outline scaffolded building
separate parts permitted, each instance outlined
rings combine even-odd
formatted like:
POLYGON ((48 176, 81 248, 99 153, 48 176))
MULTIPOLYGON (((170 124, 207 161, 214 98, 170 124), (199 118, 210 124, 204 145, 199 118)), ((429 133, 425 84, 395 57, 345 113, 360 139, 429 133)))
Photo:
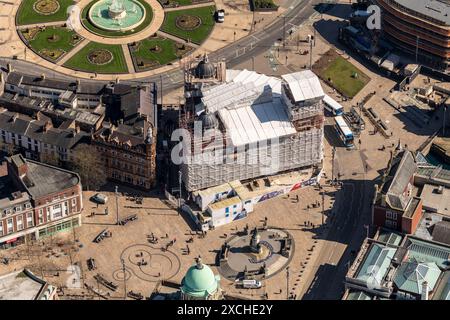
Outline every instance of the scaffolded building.
POLYGON ((180 128, 186 129, 192 138, 185 142, 182 154, 186 157, 181 166, 182 178, 185 189, 191 191, 207 188, 236 180, 243 181, 310 166, 319 165, 323 158, 323 103, 324 93, 316 75, 309 70, 285 75, 281 79, 246 70, 226 70, 223 62, 213 66, 205 57, 196 68, 186 68, 185 87, 186 104, 180 120, 180 128))

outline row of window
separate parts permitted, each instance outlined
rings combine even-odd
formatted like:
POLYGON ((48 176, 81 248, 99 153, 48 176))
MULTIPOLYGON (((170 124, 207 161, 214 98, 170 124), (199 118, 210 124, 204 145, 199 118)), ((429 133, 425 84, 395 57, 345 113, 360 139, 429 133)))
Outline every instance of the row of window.
POLYGON ((2 216, 3 217, 16 213, 18 213, 26 210, 27 209, 31 209, 32 207, 30 203, 26 203, 23 205, 18 205, 12 208, 10 208, 4 209, 2 216))
POLYGON ((13 218, 10 218, 6 220, 6 233, 4 230, 4 222, 0 220, 0 236, 1 236, 13 233, 25 229, 25 227, 29 228, 33 226, 33 214, 34 213, 30 212, 26 214, 26 226, 24 224, 23 217, 22 215, 17 216, 16 219, 16 230, 14 230, 14 223, 13 218))

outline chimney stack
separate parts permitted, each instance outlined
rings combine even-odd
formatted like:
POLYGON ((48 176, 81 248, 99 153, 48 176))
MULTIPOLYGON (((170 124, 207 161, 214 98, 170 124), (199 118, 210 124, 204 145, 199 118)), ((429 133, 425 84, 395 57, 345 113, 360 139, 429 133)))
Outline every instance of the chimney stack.
POLYGON ((429 298, 429 290, 427 281, 424 281, 422 284, 421 300, 428 300, 429 298))

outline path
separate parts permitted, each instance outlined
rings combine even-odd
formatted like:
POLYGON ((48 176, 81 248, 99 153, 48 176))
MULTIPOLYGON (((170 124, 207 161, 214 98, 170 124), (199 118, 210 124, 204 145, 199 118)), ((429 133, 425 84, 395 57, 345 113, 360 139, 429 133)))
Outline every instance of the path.
POLYGON ((197 8, 206 7, 211 6, 216 4, 213 2, 204 2, 206 3, 201 3, 190 5, 182 6, 171 8, 165 8, 164 11, 167 12, 175 11, 192 9, 197 8))
POLYGON ((61 66, 67 61, 84 47, 90 42, 88 39, 84 39, 78 44, 70 51, 60 59, 58 60, 56 64, 59 66, 61 66))
POLYGON ((129 74, 130 73, 135 73, 135 71, 133 61, 131 56, 130 51, 127 44, 122 44, 122 49, 126 62, 129 74))

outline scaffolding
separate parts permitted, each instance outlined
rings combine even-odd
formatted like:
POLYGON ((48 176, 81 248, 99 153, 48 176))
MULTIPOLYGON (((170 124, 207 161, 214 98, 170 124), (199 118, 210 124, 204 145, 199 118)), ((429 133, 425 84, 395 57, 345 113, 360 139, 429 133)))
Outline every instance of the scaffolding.
MULTIPOLYGON (((213 128, 220 132, 219 141, 211 137, 206 138, 202 135, 195 137, 194 132, 195 122, 200 120, 193 104, 189 105, 189 99, 186 100, 186 107, 180 121, 180 127, 188 130, 192 137, 189 145, 183 147, 189 149, 191 157, 181 165, 182 178, 185 189, 190 192, 211 187, 235 180, 248 180, 281 173, 295 169, 321 164, 323 157, 324 120, 322 96, 311 98, 306 101, 296 102, 282 88, 280 96, 275 94, 272 99, 272 91, 265 86, 259 96, 254 92, 256 87, 251 85, 244 85, 240 87, 234 83, 229 82, 221 85, 205 88, 201 92, 211 94, 202 99, 205 108, 204 113, 211 113, 217 116, 217 127, 213 128), (240 140, 232 137, 232 132, 226 130, 231 128, 225 125, 224 120, 220 115, 223 109, 232 110, 249 107, 256 108, 265 103, 274 103, 273 108, 277 109, 278 117, 281 107, 286 113, 283 122, 279 122, 277 126, 286 126, 287 130, 273 131, 278 135, 274 138, 261 139, 261 135, 249 142, 248 139, 243 139, 241 144, 232 143, 240 140), (241 90, 247 88, 247 95, 242 95, 242 99, 237 98, 240 94, 235 93, 231 95, 225 89, 241 90), (207 162, 203 157, 208 154, 207 162), (267 102, 273 99, 274 102, 267 102)), ((188 88, 192 85, 188 84, 184 88, 188 88)), ((265 122, 259 119, 257 121, 265 122)))

